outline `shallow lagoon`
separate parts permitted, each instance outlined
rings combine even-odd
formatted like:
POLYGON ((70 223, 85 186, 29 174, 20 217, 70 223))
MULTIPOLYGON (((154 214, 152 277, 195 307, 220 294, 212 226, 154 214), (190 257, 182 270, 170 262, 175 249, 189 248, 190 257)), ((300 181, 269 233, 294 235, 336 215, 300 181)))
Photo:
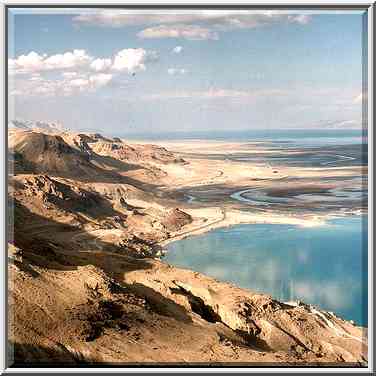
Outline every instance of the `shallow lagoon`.
POLYGON ((333 220, 323 226, 308 228, 286 225, 256 224, 239 225, 228 228, 218 229, 199 236, 192 237, 169 244, 167 253, 164 259, 170 264, 191 269, 254 291, 269 293, 275 298, 282 301, 299 300, 321 307, 322 309, 335 312, 339 316, 367 327, 367 297, 368 293, 367 278, 367 218, 354 216, 333 220))

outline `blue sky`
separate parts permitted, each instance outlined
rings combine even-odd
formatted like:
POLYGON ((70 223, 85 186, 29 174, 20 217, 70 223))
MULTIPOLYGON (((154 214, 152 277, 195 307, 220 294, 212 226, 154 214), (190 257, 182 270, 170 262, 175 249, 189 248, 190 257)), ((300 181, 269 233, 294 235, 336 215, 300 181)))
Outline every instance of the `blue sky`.
POLYGON ((362 14, 358 12, 255 12, 193 11, 180 13, 153 11, 148 13, 98 9, 69 11, 27 9, 10 11, 9 24, 9 118, 58 121, 73 129, 96 129, 111 133, 210 130, 335 127, 340 128, 356 128, 361 126, 362 87, 362 14))

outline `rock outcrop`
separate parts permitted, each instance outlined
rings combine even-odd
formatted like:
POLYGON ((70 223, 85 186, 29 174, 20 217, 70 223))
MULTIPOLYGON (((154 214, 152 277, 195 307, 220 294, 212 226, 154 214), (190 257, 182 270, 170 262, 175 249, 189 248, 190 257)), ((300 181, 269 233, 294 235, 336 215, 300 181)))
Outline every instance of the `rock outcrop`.
MULTIPOLYGON (((54 135, 31 131, 18 130, 10 134, 9 146, 15 173, 9 178, 9 203, 10 227, 8 251, 9 265, 9 321, 10 361, 18 365, 72 365, 93 363, 127 365, 143 363, 230 365, 322 365, 365 366, 367 362, 367 330, 312 306, 279 302, 269 296, 242 289, 195 272, 173 267, 156 258, 163 253, 159 242, 182 234, 194 219, 164 192, 156 176, 163 176, 165 164, 184 164, 183 160, 165 149, 151 145, 128 145, 118 140, 109 140, 99 135, 73 134, 54 135)), ((206 224, 201 217, 201 227, 206 224)))

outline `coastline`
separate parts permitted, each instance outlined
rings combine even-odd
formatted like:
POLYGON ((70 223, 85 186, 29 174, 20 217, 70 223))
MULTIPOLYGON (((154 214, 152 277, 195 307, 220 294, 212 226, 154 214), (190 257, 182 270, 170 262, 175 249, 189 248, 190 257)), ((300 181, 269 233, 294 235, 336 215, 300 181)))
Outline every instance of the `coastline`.
MULTIPOLYGON (((201 142, 196 152, 172 153, 162 148, 143 146, 131 161, 122 159, 134 147, 117 142, 114 154, 109 140, 88 144, 95 151, 89 154, 95 163, 91 166, 83 152, 75 151, 64 155, 65 164, 59 167, 59 174, 37 170, 31 174, 22 170, 14 176, 13 194, 19 203, 17 207, 17 243, 9 249, 15 263, 10 263, 15 297, 20 300, 32 294, 37 305, 52 313, 46 321, 45 311, 35 309, 37 316, 31 323, 47 323, 38 327, 40 334, 35 341, 35 329, 25 329, 23 323, 29 318, 28 305, 15 305, 13 309, 18 313, 13 341, 43 344, 47 337, 53 347, 56 342, 78 351, 93 350, 107 348, 110 360, 121 358, 137 362, 146 351, 153 361, 180 359, 191 362, 202 358, 202 348, 215 345, 217 361, 281 361, 280 355, 287 361, 353 361, 366 362, 363 349, 367 331, 330 313, 303 303, 275 299, 265 290, 256 291, 210 277, 206 273, 173 266, 160 259, 162 248, 172 242, 227 226, 256 223, 284 224, 308 227, 323 225, 331 217, 323 204, 316 214, 308 201, 302 201, 301 207, 285 204, 259 208, 255 204, 234 199, 235 195, 254 188, 265 190, 265 198, 295 194, 323 192, 328 195, 334 188, 349 189, 363 169, 357 165, 332 168, 304 168, 234 160, 226 157, 226 153, 243 150, 243 154, 254 150, 254 144, 214 145, 207 151, 201 142), (175 349, 188 342, 198 348, 191 355, 175 349), (49 322, 56 327, 71 331, 71 336, 52 333, 49 322), (82 322, 75 320, 75 313, 84 310, 88 314, 82 322), (67 166, 76 165, 78 159, 85 168, 78 173, 67 166), (335 348, 321 344, 321 338, 328 337, 335 348), (237 354, 226 354, 227 343, 231 343, 237 354), (122 346, 130 341, 134 346, 131 350, 122 346), (259 338, 267 344, 267 349, 258 343, 259 338), (296 333, 297 322, 303 330, 296 333), (114 318, 103 321, 103 315, 114 318)), ((24 145, 40 137, 51 138, 51 152, 54 156, 58 150, 71 150, 64 140, 44 135, 22 132, 11 141, 24 145)), ((35 157, 35 148, 21 149, 28 161, 35 157)), ((66 135, 67 142, 76 145, 75 135, 66 135)), ((301 158, 292 153, 291 158, 301 158)))
MULTIPOLYGON (((325 219, 314 217, 316 218, 310 218, 287 216, 280 214, 275 214, 272 217, 269 213, 266 217, 264 213, 252 213, 234 209, 230 210, 226 210, 219 208, 211 208, 216 209, 221 213, 215 218, 204 218, 207 220, 212 219, 210 223, 203 225, 202 222, 202 217, 194 217, 193 215, 194 220, 191 225, 186 225, 184 231, 175 233, 169 238, 158 243, 159 245, 164 246, 172 242, 208 232, 220 228, 230 227, 240 224, 282 224, 309 227, 321 226, 325 224, 327 220, 335 218, 334 216, 321 216, 326 218, 325 219), (192 227, 188 231, 186 227, 192 227), (196 226, 190 226, 194 224, 196 226)), ((184 211, 191 215, 193 214, 197 216, 201 211, 201 209, 185 209, 184 211)), ((207 211, 207 208, 202 209, 207 211)))
MULTIPOLYGON (((331 155, 324 151, 323 158, 329 158, 329 165, 324 161, 321 166, 298 167, 290 164, 268 162, 269 157, 283 153, 293 160, 302 160, 301 154, 305 149, 281 150, 268 147, 268 142, 252 141, 241 142, 217 140, 156 140, 155 143, 177 153, 189 162, 184 167, 164 166, 168 174, 162 183, 166 193, 179 192, 186 198, 186 202, 175 201, 177 205, 193 217, 192 224, 186 225, 182 231, 172 233, 171 237, 159 243, 161 247, 180 239, 204 233, 218 228, 250 223, 283 224, 307 227, 322 226, 329 220, 349 215, 364 215, 364 208, 342 203, 340 197, 338 207, 327 211, 325 202, 320 205, 321 211, 311 211, 309 201, 299 204, 296 209, 288 203, 279 206, 269 202, 254 201, 242 195, 255 190, 270 192, 279 187, 284 188, 288 194, 298 190, 309 191, 328 190, 325 194, 332 194, 330 190, 343 189, 351 189, 353 179, 363 175, 367 166, 351 164, 356 159, 348 155, 341 165, 332 166, 331 155), (266 158, 264 163, 229 159, 228 156, 235 155, 247 156, 255 151, 266 158), (212 159, 213 154, 221 157, 212 159)), ((337 159, 338 149, 332 156, 337 159)), ((286 196, 281 195, 282 203, 286 196)))
MULTIPOLYGON (((202 218, 193 217, 194 219, 191 225, 186 225, 183 231, 172 234, 172 236, 162 241, 158 242, 158 245, 164 247, 173 242, 209 232, 217 229, 230 227, 242 224, 276 224, 291 225, 299 227, 314 227, 326 225, 328 221, 341 218, 347 217, 367 215, 366 213, 353 212, 344 214, 340 213, 317 216, 316 215, 311 218, 307 218, 302 216, 287 216, 283 214, 274 214, 274 216, 248 212, 232 209, 234 210, 222 210, 222 219, 219 214, 217 218, 211 218, 212 222, 203 225, 202 222, 203 222, 202 218), (187 229, 187 227, 193 227, 191 228, 187 229)), ((189 214, 193 214, 197 211, 200 212, 200 208, 196 209, 185 209, 184 211, 189 214)), ((205 219, 209 221, 210 217, 205 219)), ((219 208, 211 208, 214 209, 221 209, 219 208)))

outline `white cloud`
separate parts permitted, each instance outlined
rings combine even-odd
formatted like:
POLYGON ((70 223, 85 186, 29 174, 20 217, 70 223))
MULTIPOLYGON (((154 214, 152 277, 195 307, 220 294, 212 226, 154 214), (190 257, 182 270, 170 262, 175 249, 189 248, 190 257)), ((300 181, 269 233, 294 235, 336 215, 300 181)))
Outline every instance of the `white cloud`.
POLYGON ((169 68, 167 71, 169 75, 173 75, 180 74, 182 75, 187 73, 187 70, 183 68, 169 68))
POLYGON ((137 71, 141 71, 145 70, 145 63, 148 61, 152 61, 158 59, 158 54, 153 51, 147 51, 141 48, 135 49, 131 48, 129 49, 125 49, 118 52, 115 57, 113 62, 112 69, 119 71, 126 71, 132 73, 137 71))
POLYGON ((29 73, 41 71, 64 69, 69 69, 81 67, 91 62, 92 58, 83 50, 76 49, 71 52, 67 52, 63 54, 58 54, 49 56, 45 54, 41 55, 33 51, 32 51, 26 55, 21 55, 15 59, 9 59, 9 67, 11 72, 16 73, 29 73))
POLYGON ((93 60, 91 64, 90 63, 90 68, 97 72, 103 71, 108 69, 110 68, 112 64, 112 60, 109 58, 98 58, 94 60, 93 60))
POLYGON ((230 29, 239 28, 251 28, 277 22, 294 22, 302 24, 308 23, 311 19, 311 15, 301 12, 296 12, 245 10, 218 10, 190 11, 179 12, 175 11, 171 12, 165 11, 161 13, 143 11, 99 10, 74 17, 75 23, 107 27, 121 27, 131 25, 135 26, 140 25, 179 24, 190 24, 195 23, 212 26, 218 28, 225 28, 230 29))
POLYGON ((177 46, 173 48, 172 53, 179 54, 182 52, 183 48, 182 46, 177 46))
POLYGON ((67 81, 62 83, 62 88, 76 88, 82 91, 87 90, 91 91, 104 86, 108 84, 112 80, 113 76, 112 74, 98 73, 98 74, 82 77, 67 81))
POLYGON ((154 60, 158 58, 157 52, 149 51, 140 48, 138 49, 125 49, 120 51, 113 57, 99 58, 95 58, 88 55, 85 50, 77 50, 49 56, 45 54, 39 54, 33 51, 27 54, 19 56, 13 59, 9 59, 9 74, 15 74, 12 80, 12 86, 10 93, 14 96, 48 96, 71 95, 82 92, 93 92, 104 87, 116 78, 121 81, 121 76, 125 73, 132 73, 138 71, 142 71, 146 69, 146 63, 154 60))
POLYGON ((77 76, 79 74, 76 72, 63 72, 62 75, 64 78, 72 78, 77 76))
POLYGON ((10 70, 38 71, 43 65, 43 61, 44 57, 33 51, 32 50, 29 54, 25 55, 21 55, 16 59, 9 59, 9 63, 8 65, 10 70))
POLYGON ((145 39, 168 38, 181 38, 189 40, 218 40, 218 33, 207 28, 195 25, 173 25, 169 26, 163 25, 158 25, 160 26, 151 27, 143 30, 136 35, 139 37, 145 39))
MULTIPOLYGON (((21 55, 13 59, 9 59, 9 74, 34 74, 40 72, 66 70, 78 70, 87 72, 91 70, 98 72, 113 70, 121 72, 125 71, 132 72, 144 70, 146 69, 145 63, 158 59, 158 54, 154 51, 148 51, 141 48, 135 49, 132 48, 120 50, 113 58, 95 58, 87 54, 85 50, 81 49, 77 49, 63 53, 49 56, 45 54, 41 55, 32 51, 25 55, 21 55)), ((70 71, 67 76, 72 74, 70 71)))
POLYGON ((96 88, 105 86, 106 85, 112 80, 113 76, 112 74, 98 73, 100 74, 93 75, 89 77, 89 80, 92 85, 96 88))
POLYGON ((68 81, 67 85, 72 87, 83 88, 87 87, 89 84, 89 80, 87 79, 82 78, 78 78, 76 79, 75 79, 68 81))
POLYGON ((105 73, 98 73, 94 74, 74 72, 63 72, 61 75, 53 78, 48 78, 38 74, 34 74, 29 78, 16 79, 14 82, 16 89, 11 91, 12 95, 25 96, 62 96, 72 95, 76 93, 90 92, 94 92, 110 83, 113 78, 113 74, 105 73))
POLYGON ((296 23, 302 25, 308 24, 311 20, 312 16, 305 12, 278 11, 238 10, 213 10, 181 12, 167 12, 160 13, 140 11, 118 11, 101 10, 99 11, 82 14, 73 18, 76 23, 83 25, 90 25, 106 27, 143 26, 141 25, 151 26, 138 33, 138 36, 142 38, 182 38, 194 40, 215 39, 219 37, 217 31, 228 31, 236 29, 249 29, 281 23, 296 23))
POLYGON ((309 15, 303 14, 299 14, 301 15, 292 15, 288 16, 288 21, 293 23, 297 23, 303 25, 305 25, 311 22, 312 17, 309 15))
POLYGON ((39 95, 48 96, 53 95, 56 93, 57 87, 56 82, 46 80, 39 83, 37 86, 33 87, 33 86, 29 88, 30 92, 28 93, 24 91, 23 91, 22 95, 28 94, 33 95, 39 95))
POLYGON ((92 61, 92 57, 87 54, 85 50, 80 49, 76 49, 71 52, 67 52, 63 54, 58 54, 47 57, 43 60, 43 69, 47 70, 58 69, 67 69, 75 68, 86 65, 92 61))
POLYGON ((179 13, 175 12, 171 13, 166 12, 157 14, 155 11, 153 13, 149 13, 138 11, 135 13, 131 11, 122 12, 117 10, 115 11, 102 10, 97 12, 89 14, 82 14, 75 17, 72 19, 77 23, 84 24, 107 27, 121 27, 131 25, 135 26, 140 25, 172 24, 179 23, 187 23, 204 21, 212 16, 210 12, 201 12, 179 13))

